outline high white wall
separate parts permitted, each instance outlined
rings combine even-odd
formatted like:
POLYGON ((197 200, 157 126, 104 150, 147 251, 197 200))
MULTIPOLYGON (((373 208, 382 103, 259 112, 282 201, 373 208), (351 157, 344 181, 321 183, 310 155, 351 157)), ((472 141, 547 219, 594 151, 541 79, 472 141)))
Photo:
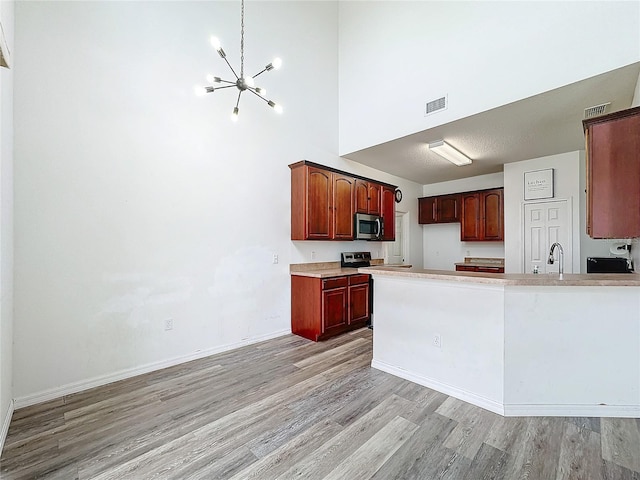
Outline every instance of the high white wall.
POLYGON ((380 1, 376 2, 339 1, 340 154, 346 154, 522 99, 639 61, 640 2, 600 0, 587 2, 556 1, 552 2, 525 1, 515 2, 380 1), (424 117, 425 102, 448 95, 449 109, 424 117))
POLYGON ((637 80, 631 107, 640 106, 640 74, 638 80, 638 82, 637 80))
MULTIPOLYGON (((407 200, 398 206, 414 215, 421 186, 344 161, 337 156, 338 87, 337 58, 337 2, 247 2, 245 23, 245 67, 254 74, 276 55, 283 57, 283 68, 258 77, 272 98, 285 106, 281 117, 252 95, 244 93, 237 125, 228 120, 237 96, 231 91, 216 92, 203 98, 193 96, 193 85, 204 83, 207 72, 232 77, 209 43, 210 34, 219 36, 232 66, 239 68, 240 7, 236 2, 19 2, 16 7, 15 170, 16 219, 15 284, 15 395, 20 406, 132 374, 291 331, 288 263, 316 260, 339 260, 339 252, 378 245, 361 242, 290 242, 290 172, 288 165, 304 158, 402 186, 407 200), (174 330, 164 331, 165 319, 173 318, 174 330)), ((416 261, 422 261, 419 229, 413 231, 416 261)))
MULTIPOLYGON (((504 242, 460 242, 461 223, 449 223, 447 224, 422 225, 424 257, 423 267, 428 269, 455 270, 455 263, 464 261, 464 257, 478 257, 505 258, 504 242)), ((500 187, 504 187, 504 178, 502 173, 497 173, 456 180, 431 184, 423 186, 423 196, 439 195, 500 187)))
POLYGON ((580 195, 580 158, 581 152, 576 151, 518 162, 504 164, 505 200, 505 273, 531 273, 523 267, 523 234, 524 176, 525 172, 550 168, 554 168, 554 199, 566 199, 572 207, 571 231, 572 235, 572 264, 574 268, 574 273, 578 273, 578 267, 581 257, 581 232, 584 222, 581 218, 581 204, 584 194, 580 195))
MULTIPOLYGON (((13 181, 13 69, 0 68, 0 450, 1 452, 13 407, 13 353, 12 349, 13 337, 13 181)), ((1 1, 0 6, 0 20, 10 52, 14 51, 14 1, 1 1)))

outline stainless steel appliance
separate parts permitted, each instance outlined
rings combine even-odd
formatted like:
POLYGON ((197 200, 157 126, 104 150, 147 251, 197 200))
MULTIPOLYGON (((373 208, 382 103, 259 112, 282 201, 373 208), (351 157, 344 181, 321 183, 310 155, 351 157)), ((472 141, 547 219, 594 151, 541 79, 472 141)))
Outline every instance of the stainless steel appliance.
POLYGON ((630 266, 628 260, 624 258, 610 257, 587 257, 587 273, 630 273, 634 271, 630 266))
POLYGON ((383 234, 384 228, 383 218, 379 216, 359 213, 355 213, 354 220, 355 239, 360 240, 380 240, 383 234))
POLYGON ((351 268, 366 267, 370 266, 371 258, 371 252, 341 252, 341 266, 344 267, 351 268))
MULTIPOLYGON (((341 252, 341 266, 344 268, 351 268, 368 267, 371 263, 371 252, 341 252)), ((370 319, 367 325, 369 328, 373 328, 373 277, 370 275, 369 284, 369 305, 370 319)))

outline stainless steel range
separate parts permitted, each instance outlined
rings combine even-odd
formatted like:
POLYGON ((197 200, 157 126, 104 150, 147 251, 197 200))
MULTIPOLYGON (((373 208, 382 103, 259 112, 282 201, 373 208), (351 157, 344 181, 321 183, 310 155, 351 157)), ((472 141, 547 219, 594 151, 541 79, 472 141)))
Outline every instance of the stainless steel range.
POLYGON ((371 258, 371 252, 341 252, 341 266, 344 268, 353 268, 366 267, 370 266, 371 258))

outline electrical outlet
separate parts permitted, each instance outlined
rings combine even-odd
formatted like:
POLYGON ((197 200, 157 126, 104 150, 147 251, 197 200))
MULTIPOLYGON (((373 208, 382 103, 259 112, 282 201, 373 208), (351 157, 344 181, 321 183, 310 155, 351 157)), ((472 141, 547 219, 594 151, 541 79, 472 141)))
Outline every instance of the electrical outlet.
POLYGON ((273 264, 278 264, 279 260, 278 254, 274 254, 273 257, 273 264))
POLYGON ((443 347, 442 346, 442 339, 440 334, 434 334, 433 339, 433 346, 439 348, 443 347))
POLYGON ((173 319, 171 318, 167 319, 165 321, 164 327, 165 331, 168 331, 173 329, 173 319))

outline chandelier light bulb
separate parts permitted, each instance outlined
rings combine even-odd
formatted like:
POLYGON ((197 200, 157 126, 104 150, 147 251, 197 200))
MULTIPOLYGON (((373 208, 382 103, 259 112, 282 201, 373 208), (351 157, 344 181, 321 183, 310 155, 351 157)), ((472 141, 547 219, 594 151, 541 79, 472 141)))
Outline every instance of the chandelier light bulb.
POLYGON ((273 107, 276 112, 276 113, 281 114, 283 113, 283 107, 281 105, 277 104, 276 103, 274 107, 273 107))
POLYGON ((210 39, 211 44, 215 49, 219 51, 221 49, 221 45, 220 41, 217 37, 213 36, 211 36, 210 39))
POLYGON ((265 97, 267 92, 265 91, 267 90, 259 87, 256 88, 256 94, 257 92, 260 96, 265 97))
POLYGON ((195 86, 194 88, 194 92, 196 96, 204 96, 207 92, 206 88, 201 86, 195 86))
POLYGON ((274 69, 278 70, 282 65, 282 61, 281 58, 277 57, 271 63, 274 69))
POLYGON ((209 83, 219 83, 221 82, 221 78, 219 77, 217 77, 211 74, 208 74, 206 78, 209 83))
POLYGON ((237 122, 238 121, 239 111, 238 107, 234 107, 233 114, 232 112, 231 118, 233 122, 237 122))
POLYGON ((244 79, 245 83, 248 87, 255 87, 255 83, 254 78, 249 76, 244 79))

